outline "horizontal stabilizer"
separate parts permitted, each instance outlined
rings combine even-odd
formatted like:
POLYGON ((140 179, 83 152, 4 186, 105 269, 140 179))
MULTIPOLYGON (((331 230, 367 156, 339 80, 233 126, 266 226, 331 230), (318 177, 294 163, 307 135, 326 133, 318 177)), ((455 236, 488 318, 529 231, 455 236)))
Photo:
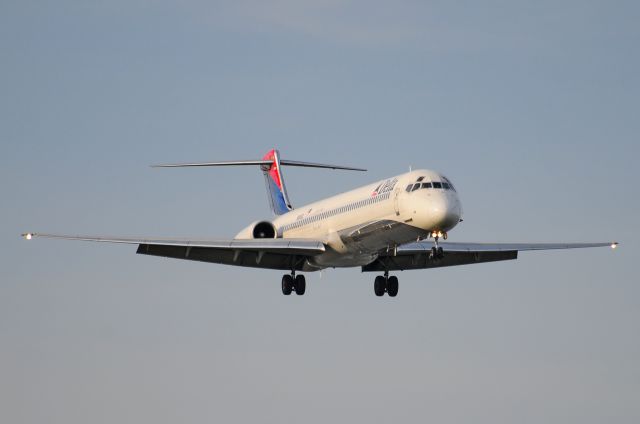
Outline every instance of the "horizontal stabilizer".
MULTIPOLYGON (((224 161, 214 162, 192 163, 166 164, 151 165, 151 167, 157 168, 188 167, 198 167, 221 166, 244 166, 259 165, 268 166, 272 164, 273 160, 240 160, 236 161, 224 161)), ((363 171, 368 171, 365 169, 361 168, 336 165, 288 160, 280 160, 280 165, 285 166, 292 166, 303 167, 320 168, 340 170, 363 171)))
POLYGON ((179 163, 152 165, 155 168, 205 167, 230 166, 259 166, 263 174, 265 179, 268 197, 271 209, 275 215, 281 215, 289 212, 293 210, 293 206, 289 200, 284 182, 281 166, 288 166, 331 169, 337 170, 366 171, 366 169, 347 166, 297 161, 281 159, 278 150, 272 148, 262 159, 252 160, 244 160, 224 161, 193 163, 179 163))
POLYGON ((335 165, 305 162, 289 160, 281 160, 280 163, 281 165, 290 166, 322 168, 341 170, 362 171, 367 171, 367 169, 361 168, 335 165))

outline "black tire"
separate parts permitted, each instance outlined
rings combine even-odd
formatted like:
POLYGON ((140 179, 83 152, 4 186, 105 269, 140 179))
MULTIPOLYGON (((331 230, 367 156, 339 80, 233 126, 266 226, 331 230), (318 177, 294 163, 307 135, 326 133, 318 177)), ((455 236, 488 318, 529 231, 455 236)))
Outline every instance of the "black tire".
POLYGON ((375 295, 379 297, 384 295, 386 288, 386 279, 382 276, 377 276, 374 281, 374 289, 375 295))
POLYGON ((282 278, 282 293, 285 295, 289 295, 292 293, 293 285, 293 279, 291 275, 287 274, 284 274, 282 278))
POLYGON ((435 246, 431 248, 430 257, 430 259, 434 259, 434 261, 437 257, 437 250, 435 246))
POLYGON ((399 285, 398 278, 394 276, 392 276, 388 278, 387 283, 387 292, 390 297, 395 297, 398 293, 399 285))
POLYGON ((444 252, 442 247, 438 247, 437 251, 437 255, 438 259, 440 259, 444 258, 444 252))
POLYGON ((297 275, 295 278, 294 284, 294 288, 297 295, 302 295, 305 293, 306 287, 306 280, 304 276, 305 275, 297 275))

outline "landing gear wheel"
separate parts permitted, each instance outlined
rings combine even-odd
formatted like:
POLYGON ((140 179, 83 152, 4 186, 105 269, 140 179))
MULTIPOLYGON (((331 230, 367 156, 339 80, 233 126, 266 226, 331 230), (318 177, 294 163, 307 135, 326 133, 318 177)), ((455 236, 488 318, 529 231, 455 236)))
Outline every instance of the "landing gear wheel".
POLYGON ((290 295, 292 292, 294 282, 292 276, 288 274, 284 274, 282 278, 282 293, 285 295, 290 295))
POLYGON ((295 291, 297 295, 302 295, 305 293, 306 287, 306 281, 304 275, 297 275, 295 278, 294 283, 293 283, 295 291))
POLYGON ((435 246, 431 248, 430 256, 429 254, 430 259, 436 259, 438 255, 438 250, 435 246))
POLYGON ((398 278, 394 276, 392 276, 388 278, 387 283, 387 292, 390 297, 395 297, 398 293, 399 285, 398 278))
POLYGON ((377 276, 374 281, 374 289, 375 295, 379 297, 384 295, 386 287, 386 279, 382 276, 377 276))
POLYGON ((436 255, 438 259, 440 259, 444 258, 444 252, 442 247, 438 247, 437 250, 437 255, 436 255))

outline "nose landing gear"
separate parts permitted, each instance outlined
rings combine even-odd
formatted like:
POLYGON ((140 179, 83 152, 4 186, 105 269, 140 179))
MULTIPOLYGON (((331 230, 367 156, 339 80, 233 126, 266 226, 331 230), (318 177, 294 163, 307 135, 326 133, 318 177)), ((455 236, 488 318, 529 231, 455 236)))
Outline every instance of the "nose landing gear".
POLYGON ((444 252, 442 247, 434 247, 436 246, 432 247, 429 256, 429 258, 433 260, 443 259, 444 257, 444 252))
POLYGON ((430 234, 434 239, 434 247, 432 247, 429 257, 432 260, 439 260, 444 258, 444 251, 442 247, 438 246, 438 241, 441 236, 445 241, 447 238, 447 233, 439 231, 434 231, 430 234))
POLYGON ((379 297, 383 296, 385 292, 391 297, 395 297, 398 293, 399 285, 398 278, 394 276, 389 276, 387 271, 383 276, 376 276, 374 283, 374 291, 375 295, 379 297))

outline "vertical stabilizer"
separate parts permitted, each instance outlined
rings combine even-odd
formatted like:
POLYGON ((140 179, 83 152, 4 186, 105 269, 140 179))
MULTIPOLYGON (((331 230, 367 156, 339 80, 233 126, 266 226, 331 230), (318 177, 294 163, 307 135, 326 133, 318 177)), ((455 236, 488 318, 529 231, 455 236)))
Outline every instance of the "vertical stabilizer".
POLYGON ((194 167, 244 166, 260 166, 265 178, 270 204, 273 211, 276 215, 281 215, 293 210, 287 195, 286 189, 281 170, 281 165, 288 166, 315 168, 320 168, 342 170, 366 171, 366 169, 336 165, 288 160, 281 160, 278 150, 272 149, 261 160, 238 160, 228 161, 206 162, 178 163, 169 164, 151 165, 155 167, 169 168, 194 167))
POLYGON ((263 158, 264 162, 269 160, 270 164, 260 165, 264 175, 271 207, 273 211, 276 215, 281 215, 290 211, 293 209, 287 195, 286 189, 280 167, 280 161, 279 152, 272 148, 263 158))

